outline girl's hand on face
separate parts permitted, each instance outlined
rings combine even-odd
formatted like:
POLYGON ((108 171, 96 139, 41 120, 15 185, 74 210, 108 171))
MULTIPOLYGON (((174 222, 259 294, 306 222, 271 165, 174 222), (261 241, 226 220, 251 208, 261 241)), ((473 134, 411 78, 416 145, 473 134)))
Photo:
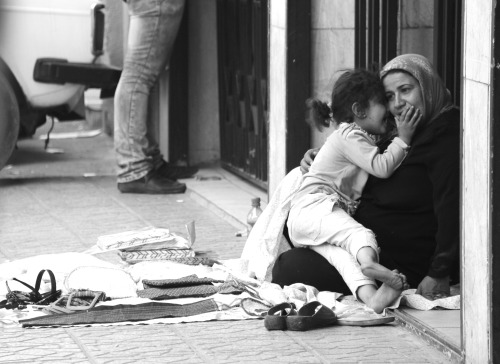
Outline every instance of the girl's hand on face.
POLYGON ((412 104, 408 107, 398 116, 400 117, 395 117, 397 129, 398 129, 398 135, 405 143, 409 145, 414 134, 422 118, 422 115, 419 109, 415 108, 412 104))

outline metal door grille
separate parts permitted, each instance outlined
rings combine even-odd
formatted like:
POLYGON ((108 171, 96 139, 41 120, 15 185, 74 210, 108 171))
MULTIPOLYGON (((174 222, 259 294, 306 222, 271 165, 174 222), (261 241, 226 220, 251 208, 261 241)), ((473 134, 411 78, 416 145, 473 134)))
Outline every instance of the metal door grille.
POLYGON ((267 190, 267 159, 268 151, 267 147, 268 129, 268 77, 267 73, 268 53, 268 0, 218 0, 217 5, 218 59, 219 69, 219 99, 221 150, 221 162, 224 167, 267 190))
POLYGON ((462 50, 461 41, 462 33, 461 29, 462 15, 462 0, 441 0, 435 2, 434 27, 434 32, 435 36, 434 43, 434 64, 438 73, 442 78, 446 86, 451 92, 453 101, 456 106, 460 106, 461 88, 461 48, 462 50))
POLYGON ((355 56, 355 63, 356 67, 378 70, 384 64, 397 55, 398 13, 398 0, 356 0, 355 7, 355 43, 356 47, 355 56))

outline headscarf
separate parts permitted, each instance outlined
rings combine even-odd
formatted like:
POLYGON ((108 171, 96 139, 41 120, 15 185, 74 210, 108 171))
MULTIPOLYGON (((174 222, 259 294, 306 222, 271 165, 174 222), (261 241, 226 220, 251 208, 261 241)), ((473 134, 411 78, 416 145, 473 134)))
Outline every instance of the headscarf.
POLYGON ((417 54, 405 54, 397 57, 388 62, 382 69, 380 73, 381 80, 391 71, 401 70, 406 72, 413 76, 418 82, 421 88, 424 110, 422 110, 423 118, 422 120, 426 125, 436 119, 439 115, 453 107, 451 100, 451 94, 446 88, 443 82, 427 58, 417 54))

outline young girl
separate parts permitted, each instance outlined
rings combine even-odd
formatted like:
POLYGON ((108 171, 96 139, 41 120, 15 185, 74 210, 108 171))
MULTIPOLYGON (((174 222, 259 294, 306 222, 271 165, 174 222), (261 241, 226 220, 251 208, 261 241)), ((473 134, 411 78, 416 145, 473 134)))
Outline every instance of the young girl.
POLYGON ((340 76, 333 88, 331 99, 331 107, 315 99, 310 99, 306 102, 309 109, 308 121, 320 129, 333 121, 340 125, 328 138, 316 157, 299 190, 291 202, 291 208, 287 224, 291 240, 296 247, 308 247, 316 251, 332 263, 335 258, 336 247, 340 247, 348 251, 361 266, 357 272, 340 272, 344 280, 354 294, 370 307, 379 311, 390 304, 407 286, 406 277, 396 271, 391 271, 378 263, 378 246, 373 232, 355 221, 351 216, 355 211, 364 186, 370 174, 380 178, 388 178, 403 161, 408 152, 410 141, 421 118, 420 111, 411 107, 406 109, 396 121, 398 135, 384 152, 380 153, 373 136, 385 134, 388 130, 385 92, 379 77, 370 71, 360 69, 347 71, 340 76), (377 290, 375 279, 380 281, 384 284, 377 290))

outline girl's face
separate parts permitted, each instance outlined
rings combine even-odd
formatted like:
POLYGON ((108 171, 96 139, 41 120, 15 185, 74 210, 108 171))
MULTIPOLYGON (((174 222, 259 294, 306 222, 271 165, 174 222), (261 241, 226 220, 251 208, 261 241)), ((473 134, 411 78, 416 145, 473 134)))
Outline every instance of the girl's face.
POLYGON ((424 115, 424 105, 420 85, 414 77, 405 72, 392 72, 384 77, 383 82, 387 97, 389 110, 395 117, 399 117, 404 110, 412 105, 424 115))
POLYGON ((386 115, 387 111, 386 106, 376 101, 370 100, 368 108, 365 111, 366 117, 356 120, 356 123, 367 132, 370 134, 377 135, 385 134, 387 131, 387 126, 386 115))

